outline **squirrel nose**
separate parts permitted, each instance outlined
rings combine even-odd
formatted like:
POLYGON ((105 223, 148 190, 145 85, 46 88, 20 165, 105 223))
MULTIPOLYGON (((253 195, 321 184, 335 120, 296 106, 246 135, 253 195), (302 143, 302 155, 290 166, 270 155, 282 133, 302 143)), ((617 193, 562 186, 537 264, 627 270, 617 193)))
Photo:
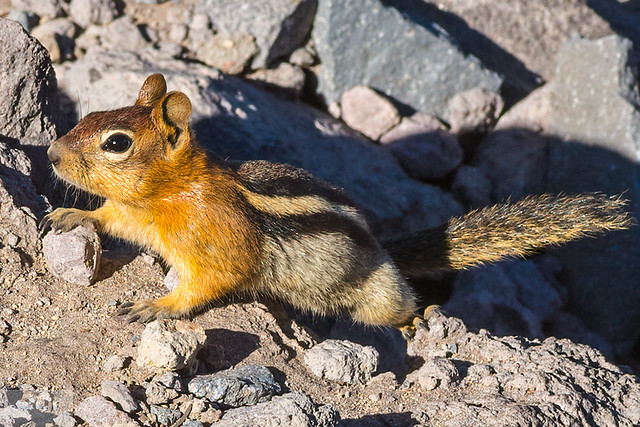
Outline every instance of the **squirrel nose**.
POLYGON ((53 146, 47 150, 47 154, 48 158, 54 167, 58 165, 60 161, 60 156, 53 146))

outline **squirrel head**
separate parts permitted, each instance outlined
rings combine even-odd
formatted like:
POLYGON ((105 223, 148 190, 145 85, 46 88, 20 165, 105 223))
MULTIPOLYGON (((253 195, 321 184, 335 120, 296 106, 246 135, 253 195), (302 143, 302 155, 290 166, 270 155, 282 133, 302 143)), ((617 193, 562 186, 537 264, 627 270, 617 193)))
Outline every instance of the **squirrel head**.
POLYGON ((187 96, 180 92, 166 92, 166 83, 162 74, 153 74, 146 79, 133 106, 107 111, 89 113, 70 132, 52 143, 47 153, 56 175, 68 183, 94 194, 110 199, 123 201, 138 200, 148 192, 158 187, 158 180, 170 180, 175 173, 176 163, 193 151, 195 143, 189 126, 191 103, 187 96))

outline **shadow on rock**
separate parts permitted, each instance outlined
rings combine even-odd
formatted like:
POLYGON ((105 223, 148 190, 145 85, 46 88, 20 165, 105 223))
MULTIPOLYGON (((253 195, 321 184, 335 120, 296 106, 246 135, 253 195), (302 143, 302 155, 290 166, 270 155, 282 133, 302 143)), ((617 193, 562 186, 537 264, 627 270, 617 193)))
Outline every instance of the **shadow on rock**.
POLYGON ((260 347, 260 340, 258 336, 254 334, 223 329, 210 329, 206 331, 206 340, 203 348, 200 350, 198 358, 206 367, 209 372, 215 372, 229 368, 237 364, 247 358, 253 352, 260 347))

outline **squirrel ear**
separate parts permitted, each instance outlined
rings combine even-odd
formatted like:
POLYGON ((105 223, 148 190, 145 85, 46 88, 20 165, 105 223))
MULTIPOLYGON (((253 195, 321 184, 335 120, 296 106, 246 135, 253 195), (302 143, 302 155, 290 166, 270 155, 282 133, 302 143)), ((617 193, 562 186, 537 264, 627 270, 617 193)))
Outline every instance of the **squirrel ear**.
POLYGON ((183 132, 188 129, 191 112, 191 103, 188 97, 183 92, 173 91, 165 95, 159 103, 154 107, 152 115, 153 120, 157 127, 167 138, 171 144, 175 146, 183 132))
POLYGON ((159 74, 154 74, 147 77, 140 90, 135 105, 149 106, 152 107, 158 103, 166 93, 166 82, 164 76, 158 73, 159 74))

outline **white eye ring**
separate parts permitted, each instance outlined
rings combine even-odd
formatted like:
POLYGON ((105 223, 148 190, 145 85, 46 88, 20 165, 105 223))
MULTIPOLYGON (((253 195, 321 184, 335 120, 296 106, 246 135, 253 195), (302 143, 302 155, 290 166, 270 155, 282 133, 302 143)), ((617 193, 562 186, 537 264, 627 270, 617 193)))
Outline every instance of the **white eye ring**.
POLYGON ((133 141, 134 143, 133 133, 129 131, 116 129, 107 131, 102 134, 100 140, 100 149, 103 155, 108 159, 115 162, 119 162, 127 159, 133 152, 133 141), (122 135, 124 140, 109 141, 113 136, 117 136, 122 135))

